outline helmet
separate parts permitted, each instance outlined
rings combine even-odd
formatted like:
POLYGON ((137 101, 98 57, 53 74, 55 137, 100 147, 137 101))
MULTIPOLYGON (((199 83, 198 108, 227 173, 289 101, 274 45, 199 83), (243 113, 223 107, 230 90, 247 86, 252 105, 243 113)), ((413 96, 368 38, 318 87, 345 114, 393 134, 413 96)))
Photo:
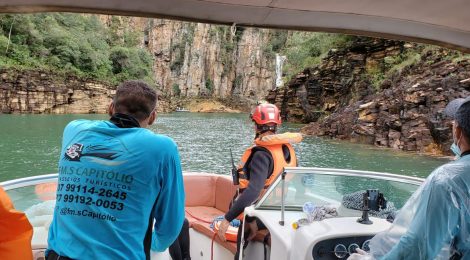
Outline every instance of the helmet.
POLYGON ((274 124, 280 125, 281 123, 281 119, 279 110, 275 105, 267 103, 268 104, 261 104, 255 107, 251 114, 251 119, 258 125, 263 125, 271 123, 276 123, 274 124))

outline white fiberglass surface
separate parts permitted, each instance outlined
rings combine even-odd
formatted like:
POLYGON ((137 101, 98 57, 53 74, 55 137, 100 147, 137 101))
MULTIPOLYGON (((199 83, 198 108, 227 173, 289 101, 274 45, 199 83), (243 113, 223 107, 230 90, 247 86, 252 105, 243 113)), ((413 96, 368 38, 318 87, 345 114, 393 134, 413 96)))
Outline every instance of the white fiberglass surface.
POLYGON ((34 229, 35 227, 32 244, 34 248, 45 248, 46 246, 47 231, 52 220, 53 210, 54 212, 57 184, 57 175, 53 174, 47 175, 37 176, 14 180, 0 183, 10 197, 16 209, 25 213, 34 229))
POLYGON ((37 206, 40 204, 51 204, 51 203, 55 204, 56 191, 57 187, 57 179, 52 179, 49 181, 44 183, 34 184, 29 185, 6 190, 12 201, 14 205, 17 210, 27 212, 33 208, 33 206, 37 206))
MULTIPOLYGON (((286 210, 302 210, 302 206, 307 202, 311 202, 316 206, 333 206, 337 207, 341 205, 344 196, 350 195, 357 192, 363 192, 369 189, 378 189, 384 196, 388 203, 392 202, 396 209, 400 209, 404 204, 418 188, 418 182, 408 182, 401 180, 393 180, 393 178, 375 178, 369 174, 364 176, 356 175, 347 175, 340 173, 336 173, 323 174, 314 170, 313 171, 301 173, 287 173, 285 178, 284 189, 284 195, 286 210)), ((272 189, 268 190, 268 193, 261 202, 259 207, 269 209, 281 209, 282 182, 278 181, 272 189)), ((355 213, 350 211, 344 211, 343 216, 355 216, 355 213)))

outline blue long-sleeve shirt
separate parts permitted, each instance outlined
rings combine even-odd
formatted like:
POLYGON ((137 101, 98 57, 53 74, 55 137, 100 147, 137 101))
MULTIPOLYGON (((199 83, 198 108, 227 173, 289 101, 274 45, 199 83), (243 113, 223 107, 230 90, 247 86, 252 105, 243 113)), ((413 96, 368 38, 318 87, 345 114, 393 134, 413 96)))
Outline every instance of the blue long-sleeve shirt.
POLYGON ((180 160, 176 144, 168 137, 156 134, 144 128, 120 128, 108 121, 76 120, 68 124, 64 131, 59 168, 59 176, 56 205, 53 221, 50 227, 48 243, 50 248, 58 254, 75 259, 146 259, 145 245, 149 250, 151 240, 148 232, 154 223, 154 235, 158 249, 162 250, 169 246, 179 234, 184 218, 184 191, 180 160))
POLYGON ((427 179, 423 185, 412 197, 400 211, 391 228, 373 238, 370 245, 372 254, 377 259, 411 259, 415 260, 422 259, 447 259, 457 251, 463 255, 463 259, 470 259, 470 154, 458 160, 444 165, 436 169, 427 179))

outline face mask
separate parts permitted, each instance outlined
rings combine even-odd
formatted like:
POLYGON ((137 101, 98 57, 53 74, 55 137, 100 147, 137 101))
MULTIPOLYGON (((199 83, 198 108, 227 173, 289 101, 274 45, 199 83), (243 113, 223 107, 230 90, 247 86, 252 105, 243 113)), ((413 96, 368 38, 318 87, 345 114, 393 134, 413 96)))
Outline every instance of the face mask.
POLYGON ((451 150, 457 158, 460 158, 461 153, 460 148, 456 145, 455 141, 451 146, 450 150, 451 148, 451 150))

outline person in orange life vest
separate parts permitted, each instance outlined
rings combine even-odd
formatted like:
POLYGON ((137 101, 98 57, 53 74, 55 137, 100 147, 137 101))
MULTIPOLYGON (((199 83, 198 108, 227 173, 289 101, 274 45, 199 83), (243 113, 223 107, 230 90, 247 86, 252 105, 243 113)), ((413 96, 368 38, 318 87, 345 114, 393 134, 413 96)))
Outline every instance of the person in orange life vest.
MULTIPOLYGON (((255 145, 246 150, 242 157, 238 170, 239 174, 239 189, 240 193, 226 214, 224 219, 219 226, 218 235, 222 241, 226 241, 225 234, 231 221, 244 212, 245 207, 249 206, 258 199, 269 186, 282 172, 284 167, 291 166, 297 166, 297 159, 291 143, 301 141, 301 135, 289 133, 281 134, 276 134, 277 127, 281 125, 281 121, 279 109, 274 104, 260 104, 251 112, 251 118, 255 125, 255 145)), ((255 218, 245 217, 247 223, 245 233, 251 230, 257 230, 262 223, 256 224, 255 218)), ((241 229, 240 227, 237 239, 237 248, 240 249, 241 229)), ((249 240, 254 237, 255 231, 245 236, 249 240)), ((238 259, 238 250, 235 258, 238 259)))
POLYGON ((29 260, 33 258, 31 244, 33 229, 25 214, 14 209, 12 201, 2 187, 0 187, 0 259, 29 260))

